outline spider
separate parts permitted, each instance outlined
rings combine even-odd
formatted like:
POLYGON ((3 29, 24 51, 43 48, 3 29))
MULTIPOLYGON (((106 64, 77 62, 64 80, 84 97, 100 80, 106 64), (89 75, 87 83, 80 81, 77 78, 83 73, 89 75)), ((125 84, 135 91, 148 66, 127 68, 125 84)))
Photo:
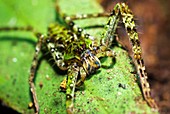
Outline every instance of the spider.
POLYGON ((116 35, 116 30, 120 21, 122 21, 124 25, 132 45, 133 56, 135 61, 140 81, 141 90, 144 98, 148 104, 151 108, 158 109, 157 105, 151 97, 149 84, 147 80, 147 74, 145 70, 145 66, 142 57, 142 53, 138 36, 132 12, 125 3, 117 3, 112 11, 109 15, 105 13, 91 14, 87 14, 68 16, 63 15, 63 19, 66 26, 56 24, 52 24, 48 27, 48 31, 47 35, 42 35, 44 34, 38 32, 31 27, 0 27, 0 31, 7 31, 11 30, 18 31, 28 31, 33 32, 38 39, 38 41, 36 44, 35 52, 30 70, 29 82, 31 94, 32 94, 35 109, 35 113, 39 113, 39 107, 34 84, 34 81, 36 70, 38 63, 38 56, 43 48, 41 47, 45 47, 51 54, 54 60, 56 65, 62 70, 67 72, 67 78, 64 79, 60 86, 61 89, 66 92, 66 110, 68 114, 74 113, 74 99, 75 89, 83 84, 86 78, 90 75, 94 74, 101 66, 100 58, 105 57, 109 57, 114 58, 116 55, 114 51, 111 48, 116 38, 115 33, 116 35), (74 20, 90 18, 97 18, 100 17, 108 17, 108 21, 99 44, 96 39, 96 38, 87 33, 81 28, 79 27, 73 22, 74 20))

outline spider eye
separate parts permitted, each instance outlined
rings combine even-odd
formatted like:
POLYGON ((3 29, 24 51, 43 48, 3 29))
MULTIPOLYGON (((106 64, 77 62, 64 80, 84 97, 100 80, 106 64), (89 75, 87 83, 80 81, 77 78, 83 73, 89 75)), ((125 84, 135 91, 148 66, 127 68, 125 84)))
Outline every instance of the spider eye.
POLYGON ((46 38, 46 43, 49 43, 50 41, 49 37, 47 40, 46 38))
POLYGON ((76 31, 81 32, 84 30, 82 28, 77 28, 79 29, 76 31))
POLYGON ((55 49, 56 48, 52 48, 50 49, 51 53, 54 53, 55 49))
POLYGON ((85 38, 89 38, 90 35, 89 34, 85 34, 85 38))
POLYGON ((71 28, 72 27, 75 25, 74 22, 71 21, 69 24, 71 28))

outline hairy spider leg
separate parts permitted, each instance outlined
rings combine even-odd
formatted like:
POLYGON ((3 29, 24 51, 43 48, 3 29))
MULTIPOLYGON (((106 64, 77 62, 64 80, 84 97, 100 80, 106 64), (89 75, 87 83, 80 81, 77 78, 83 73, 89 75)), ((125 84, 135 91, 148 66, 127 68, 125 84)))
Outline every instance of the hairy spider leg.
POLYGON ((73 21, 75 20, 86 19, 93 18, 104 17, 108 17, 111 15, 107 13, 97 13, 95 14, 79 14, 75 15, 67 16, 64 15, 63 17, 68 26, 70 27, 72 31, 73 31, 79 36, 83 37, 84 38, 88 38, 92 40, 93 40, 93 42, 92 46, 96 46, 97 44, 98 43, 94 41, 94 37, 90 35, 89 34, 84 32, 82 28, 78 27, 73 21))
POLYGON ((116 15, 113 11, 110 15, 110 18, 109 16, 108 21, 105 27, 105 29, 103 33, 103 38, 101 40, 101 44, 106 46, 107 47, 111 47, 113 43, 115 40, 119 42, 118 39, 116 39, 117 34, 116 36, 116 30, 118 26, 118 24, 120 20, 117 13, 116 15))
POLYGON ((80 67, 80 73, 81 79, 78 80, 76 85, 77 87, 81 86, 84 82, 86 78, 86 76, 90 76, 88 75, 95 73, 96 70, 100 68, 101 64, 99 59, 97 58, 96 54, 97 53, 93 51, 95 50, 85 50, 85 51, 81 56, 82 67, 80 67))
POLYGON ((81 79, 79 80, 78 81, 76 85, 77 86, 81 86, 84 82, 86 78, 86 76, 91 74, 96 73, 94 72, 102 66, 99 59, 103 57, 110 57, 115 58, 115 54, 116 56, 115 52, 110 49, 106 49, 108 48, 104 46, 99 46, 101 47, 96 47, 99 49, 93 49, 92 51, 86 50, 85 55, 83 55, 82 59, 83 63, 83 67, 81 68, 80 66, 80 71, 81 79))
POLYGON ((29 80, 30 90, 32 94, 35 108, 35 113, 38 114, 39 112, 39 107, 37 98, 35 89, 34 80, 37 67, 38 63, 38 57, 41 51, 42 46, 43 42, 43 41, 45 38, 45 36, 41 34, 36 34, 36 35, 38 39, 38 41, 36 45, 35 52, 32 63, 31 67, 30 72, 29 80))
POLYGON ((63 15, 63 19, 64 18, 66 22, 72 20, 72 21, 77 20, 85 19, 94 18, 104 17, 108 17, 111 15, 108 13, 96 13, 92 14, 80 14, 67 16, 63 15))
POLYGON ((61 37, 64 38, 62 37, 66 37, 63 31, 66 31, 63 29, 65 29, 64 27, 57 24, 50 24, 48 28, 48 36, 46 40, 46 45, 52 56, 56 64, 60 69, 65 71, 66 69, 67 71, 66 63, 65 65, 63 53, 62 54, 61 50, 64 50, 64 45, 60 43, 59 43, 58 39, 59 41, 61 37))
MULTIPOLYGON (((156 103, 155 103, 154 99, 152 99, 150 92, 150 88, 149 84, 147 80, 148 77, 146 71, 143 59, 142 58, 142 52, 138 35, 136 28, 136 27, 133 14, 132 13, 132 12, 125 3, 119 3, 115 6, 110 19, 113 18, 113 21, 109 20, 110 25, 109 25, 108 29, 112 29, 115 24, 117 24, 117 21, 121 19, 122 19, 123 22, 128 35, 130 39, 132 45, 133 57, 136 62, 137 70, 139 75, 140 81, 141 90, 143 94, 143 96, 145 100, 151 108, 156 109, 157 111, 158 107, 156 103)), ((108 32, 108 38, 111 38, 110 34, 108 32)), ((113 31, 114 33, 114 28, 113 31)))
POLYGON ((29 80, 30 92, 31 92, 34 104, 35 112, 37 114, 39 113, 39 107, 37 98, 35 88, 34 81, 36 70, 38 63, 38 56, 40 52, 42 47, 43 41, 45 38, 43 34, 42 36, 42 34, 35 31, 32 27, 28 26, 26 27, 0 27, 0 31, 26 31, 34 33, 35 36, 37 37, 38 41, 36 44, 36 46, 34 56, 32 62, 32 64, 30 70, 29 80))
POLYGON ((66 92, 66 110, 68 114, 73 114, 74 110, 74 103, 73 105, 74 100, 75 86, 76 88, 77 76, 78 78, 80 68, 79 67, 77 64, 78 63, 73 63, 69 66, 68 70, 67 81, 66 89, 67 87, 66 92))

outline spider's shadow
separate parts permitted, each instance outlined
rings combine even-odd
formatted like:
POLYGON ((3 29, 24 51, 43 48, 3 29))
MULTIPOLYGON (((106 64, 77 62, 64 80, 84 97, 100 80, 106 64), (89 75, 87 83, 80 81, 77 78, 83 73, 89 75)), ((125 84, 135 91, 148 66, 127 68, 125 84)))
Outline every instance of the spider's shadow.
POLYGON ((35 46, 36 42, 31 39, 28 38, 18 37, 4 36, 0 36, 0 42, 4 42, 8 41, 6 42, 10 41, 12 45, 17 45, 18 42, 27 42, 27 43, 32 45, 35 46))

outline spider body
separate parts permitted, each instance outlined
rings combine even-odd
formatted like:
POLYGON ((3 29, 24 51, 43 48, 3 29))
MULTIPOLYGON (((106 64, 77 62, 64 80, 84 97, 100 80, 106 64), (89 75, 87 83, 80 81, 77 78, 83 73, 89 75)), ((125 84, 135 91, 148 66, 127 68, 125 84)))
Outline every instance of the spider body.
POLYGON ((71 100, 73 99, 74 95, 74 90, 76 86, 78 86, 82 85, 88 75, 95 73, 97 69, 99 69, 101 65, 99 58, 102 57, 106 56, 110 56, 114 57, 115 55, 113 51, 109 48, 102 44, 98 45, 97 44, 95 38, 86 33, 83 33, 82 29, 76 26, 72 21, 68 21, 70 26, 67 28, 62 26, 56 25, 50 25, 48 29, 48 34, 46 39, 45 40, 47 41, 41 41, 46 43, 45 44, 50 51, 53 58, 58 67, 62 70, 68 70, 68 77, 61 83, 60 88, 65 91, 66 91, 66 96, 68 104, 66 103, 68 110, 66 110, 70 113, 73 108, 73 104, 71 100))
POLYGON ((147 75, 144 64, 141 54, 141 49, 139 40, 138 35, 132 13, 131 11, 125 3, 117 3, 110 15, 104 13, 94 14, 84 14, 77 16, 76 15, 72 16, 64 16, 63 18, 66 26, 62 26, 57 24, 52 24, 49 26, 47 35, 44 35, 36 31, 32 28, 28 27, 15 27, 11 28, 7 27, 0 27, 0 31, 18 30, 23 31, 29 31, 33 32, 38 39, 38 41, 36 45, 35 52, 31 66, 29 79, 30 91, 31 91, 35 108, 35 113, 39 113, 39 109, 38 100, 36 96, 36 90, 35 92, 34 82, 35 74, 38 62, 38 58, 39 54, 44 46, 51 54, 54 60, 56 65, 62 70, 67 70, 67 78, 64 79, 60 86, 62 90, 66 91, 66 109, 68 114, 74 113, 74 100, 75 88, 83 84, 87 76, 88 76, 96 72, 101 66, 100 57, 110 57, 114 58, 115 54, 111 48, 116 38, 116 30, 119 22, 122 20, 132 45, 132 50, 134 54, 133 56, 135 61, 139 76, 141 89, 143 96, 147 103, 153 108, 157 109, 157 105, 151 97, 150 94, 150 89, 149 84, 147 81, 147 75), (96 18, 98 17, 107 17, 108 21, 105 27, 106 28, 103 35, 100 39, 100 43, 97 42, 96 38, 87 33, 85 33, 83 29, 79 27, 73 22, 74 20, 90 18, 96 18))
MULTIPOLYGON (((48 30, 48 35, 46 41, 47 47, 49 51, 50 49, 51 54, 53 57, 58 67, 62 70, 68 69, 67 66, 68 66, 74 61, 76 61, 78 65, 81 65, 82 67, 83 61, 87 61, 88 57, 91 57, 91 59, 97 59, 96 58, 94 55, 97 50, 98 47, 95 47, 92 45, 95 40, 89 38, 89 34, 85 34, 82 36, 80 36, 70 30, 69 29, 62 26, 56 25, 51 25, 48 30)), ((92 71, 88 71, 86 70, 86 73, 88 74, 92 71)), ((90 61, 93 62, 92 60, 90 61)), ((80 34, 79 32, 78 34, 80 34)), ((99 61, 98 59, 97 61, 99 61)), ((83 68, 85 69, 87 68, 83 68)), ((88 67, 87 69, 89 69, 88 67)), ((90 68, 90 65, 89 66, 90 68)))

